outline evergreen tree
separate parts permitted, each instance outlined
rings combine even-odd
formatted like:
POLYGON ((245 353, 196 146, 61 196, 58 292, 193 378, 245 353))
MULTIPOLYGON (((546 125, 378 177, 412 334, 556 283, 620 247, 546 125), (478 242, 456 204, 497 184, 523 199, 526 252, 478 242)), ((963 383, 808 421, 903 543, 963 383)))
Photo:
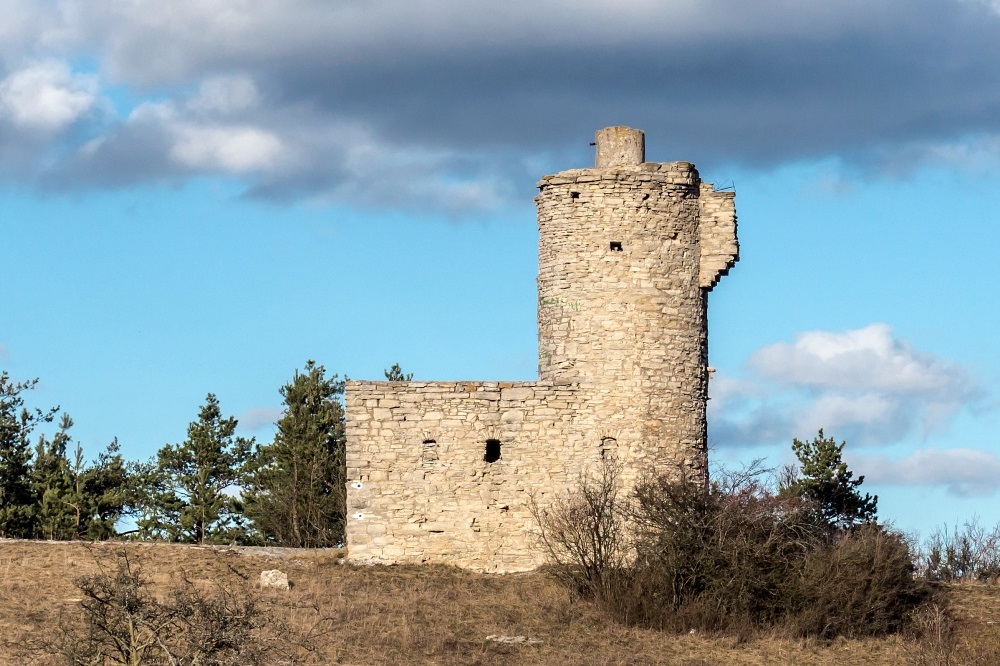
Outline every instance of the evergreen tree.
POLYGON ((413 373, 403 373, 401 367, 397 362, 389 369, 383 371, 387 381, 411 381, 413 377, 413 373))
POLYGON ((801 497, 814 505, 821 520, 832 527, 845 527, 876 521, 877 497, 869 494, 862 495, 859 489, 864 480, 864 475, 854 479, 853 474, 842 459, 842 452, 847 442, 837 444, 833 437, 825 437, 821 428, 817 436, 811 442, 794 439, 792 448, 799 461, 799 473, 783 484, 782 494, 801 497))
MULTIPOLYGON (((51 441, 41 434, 35 447, 34 459, 30 474, 33 495, 35 500, 34 538, 53 540, 68 540, 77 537, 76 525, 79 518, 72 506, 74 485, 73 473, 67 455, 67 448, 71 438, 68 432, 74 423, 68 414, 62 413, 59 430, 51 441)), ((77 444, 78 464, 82 464, 82 452, 77 444)))
POLYGON ((277 425, 278 430, 272 444, 257 447, 243 493, 246 513, 266 543, 297 547, 327 547, 342 544, 344 536, 345 500, 344 416, 340 399, 345 385, 336 376, 325 378, 325 368, 310 360, 280 392, 284 399, 285 410, 277 425))
POLYGON ((197 543, 243 541, 245 537, 240 501, 232 495, 239 481, 253 442, 235 435, 237 418, 223 418, 216 395, 208 394, 205 405, 201 407, 198 420, 189 424, 187 440, 177 446, 167 444, 157 453, 155 465, 141 467, 139 477, 145 487, 145 513, 137 522, 141 534, 171 541, 197 543))
POLYGON ((74 469, 74 487, 75 497, 79 503, 73 506, 77 509, 78 520, 76 530, 81 537, 85 534, 89 539, 107 539, 116 535, 115 526, 120 517, 125 513, 133 495, 132 480, 129 475, 128 467, 120 452, 117 438, 100 454, 95 462, 81 471, 82 453, 78 444, 74 469), (86 521, 82 519, 83 514, 87 516, 86 521))
POLYGON ((58 411, 58 407, 45 411, 38 409, 30 410, 24 407, 23 393, 34 388, 38 379, 21 382, 10 381, 9 374, 5 371, 0 374, 0 537, 19 538, 30 538, 34 533, 36 514, 36 500, 31 481, 31 461, 32 455, 30 436, 35 427, 43 423, 51 422, 58 411))

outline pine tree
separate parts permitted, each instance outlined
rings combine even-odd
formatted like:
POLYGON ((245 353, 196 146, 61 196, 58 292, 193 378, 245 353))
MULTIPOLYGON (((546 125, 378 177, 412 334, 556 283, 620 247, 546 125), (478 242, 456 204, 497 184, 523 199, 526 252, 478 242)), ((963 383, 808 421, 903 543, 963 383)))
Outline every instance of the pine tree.
POLYGON ((869 494, 861 495, 859 488, 864 480, 864 475, 854 479, 853 474, 842 459, 842 453, 846 443, 837 444, 833 437, 824 437, 824 430, 820 429, 817 437, 810 442, 793 439, 792 448, 799 461, 799 473, 782 487, 782 494, 801 497, 815 506, 821 520, 832 527, 847 527, 876 520, 877 497, 869 494))
POLYGON ((5 371, 0 374, 0 537, 19 538, 30 538, 34 534, 36 515, 36 501, 30 478, 32 453, 30 441, 31 433, 38 425, 52 421, 58 411, 58 407, 45 411, 38 409, 30 410, 24 407, 23 393, 37 386, 38 379, 21 382, 10 381, 9 374, 5 371))
POLYGON ((411 381, 413 377, 413 373, 404 373, 398 363, 394 363, 390 369, 383 371, 387 381, 392 381, 396 382, 401 381, 411 381))
POLYGON ((198 420, 189 424, 187 440, 177 446, 167 444, 157 454, 155 464, 143 468, 146 486, 145 515, 137 522, 141 534, 171 541, 197 543, 243 541, 245 537, 240 501, 233 495, 252 447, 252 441, 235 435, 237 418, 223 418, 216 395, 208 394, 205 405, 201 407, 198 420))
POLYGON ((325 368, 309 360, 301 373, 296 371, 293 380, 280 389, 286 408, 277 425, 278 431, 272 443, 257 448, 243 493, 246 513, 264 540, 269 543, 295 547, 320 547, 337 546, 343 542, 345 510, 344 412, 339 399, 345 386, 335 375, 325 378, 325 368))
POLYGON ((116 535, 115 525, 131 502, 134 492, 132 488, 133 480, 129 477, 128 467, 120 452, 120 448, 116 437, 99 455, 95 462, 81 471, 80 463, 82 454, 78 445, 74 470, 74 484, 75 494, 86 513, 87 519, 77 524, 77 533, 92 539, 107 539, 116 535))
MULTIPOLYGON (((33 463, 30 474, 33 495, 36 501, 33 538, 53 540, 70 540, 77 536, 77 512, 72 506, 74 479, 66 451, 71 440, 69 432, 74 423, 68 414, 62 413, 59 430, 50 442, 43 434, 36 443, 33 463)), ((77 445, 78 456, 82 457, 82 452, 77 445)))

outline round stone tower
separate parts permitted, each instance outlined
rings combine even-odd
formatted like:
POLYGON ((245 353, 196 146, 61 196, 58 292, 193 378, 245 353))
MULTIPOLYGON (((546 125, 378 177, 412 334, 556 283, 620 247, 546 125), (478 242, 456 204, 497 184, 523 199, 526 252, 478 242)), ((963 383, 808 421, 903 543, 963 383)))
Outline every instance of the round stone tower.
POLYGON ((706 294, 737 259, 733 194, 715 192, 710 185, 703 185, 694 166, 688 162, 645 163, 643 131, 624 127, 610 127, 596 133, 596 168, 565 171, 538 182, 539 270, 538 280, 539 382, 572 383, 591 394, 593 409, 602 428, 594 437, 613 440, 629 478, 647 471, 667 472, 681 465, 700 479, 706 474, 707 333, 706 294))

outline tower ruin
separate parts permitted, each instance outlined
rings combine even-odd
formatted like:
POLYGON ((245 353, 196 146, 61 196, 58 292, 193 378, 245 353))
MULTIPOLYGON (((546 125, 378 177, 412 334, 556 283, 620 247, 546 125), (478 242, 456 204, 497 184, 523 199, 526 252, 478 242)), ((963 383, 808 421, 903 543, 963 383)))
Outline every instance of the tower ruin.
POLYGON ((537 382, 347 382, 347 539, 351 562, 443 562, 485 571, 519 571, 540 565, 543 555, 532 538, 536 528, 529 507, 531 497, 541 506, 576 484, 585 472, 611 455, 621 464, 623 483, 631 484, 644 474, 676 471, 679 465, 702 479, 706 475, 707 331, 707 294, 738 259, 734 193, 715 191, 689 162, 645 163, 643 131, 611 126, 596 133, 596 166, 545 176, 538 184, 539 265, 538 284, 539 377, 537 382))

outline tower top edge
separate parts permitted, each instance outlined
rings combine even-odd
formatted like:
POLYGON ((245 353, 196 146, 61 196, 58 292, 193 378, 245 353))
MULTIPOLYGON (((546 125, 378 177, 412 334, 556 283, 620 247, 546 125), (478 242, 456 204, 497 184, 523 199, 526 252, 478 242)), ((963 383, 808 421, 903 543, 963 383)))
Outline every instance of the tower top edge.
POLYGON ((559 185, 594 183, 604 180, 643 181, 670 183, 681 185, 695 185, 700 182, 700 177, 694 164, 686 161, 664 163, 648 162, 632 165, 619 165, 611 167, 572 169, 541 177, 536 186, 540 188, 559 185))

